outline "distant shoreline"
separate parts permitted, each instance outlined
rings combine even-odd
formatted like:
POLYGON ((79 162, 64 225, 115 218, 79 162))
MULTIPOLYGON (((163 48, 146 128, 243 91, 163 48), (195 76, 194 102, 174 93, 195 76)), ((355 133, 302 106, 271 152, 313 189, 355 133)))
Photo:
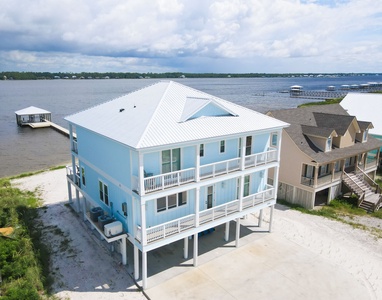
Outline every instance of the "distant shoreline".
POLYGON ((69 72, 28 72, 8 71, 0 72, 0 80, 60 80, 58 79, 74 80, 87 79, 85 80, 106 79, 173 79, 180 78, 178 79, 187 78, 270 78, 274 77, 278 78, 305 77, 332 77, 355 76, 379 76, 379 73, 193 73, 175 72, 155 73, 147 72, 149 73, 125 72, 75 72, 77 73, 69 72))

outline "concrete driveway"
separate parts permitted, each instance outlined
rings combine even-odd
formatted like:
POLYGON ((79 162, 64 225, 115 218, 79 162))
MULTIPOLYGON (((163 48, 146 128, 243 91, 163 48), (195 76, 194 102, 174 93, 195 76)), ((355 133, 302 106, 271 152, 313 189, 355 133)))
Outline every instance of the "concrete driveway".
MULTIPOLYGON (((217 227, 216 231, 199 239, 199 266, 195 268, 192 264, 192 242, 189 243, 190 249, 190 259, 186 261, 182 260, 183 242, 174 243, 149 253, 148 258, 148 289, 144 292, 152 299, 256 299, 371 299, 375 298, 364 283, 339 265, 328 260, 321 255, 285 238, 283 234, 278 232, 267 233, 268 223, 263 223, 264 227, 260 228, 256 226, 257 220, 253 215, 246 220, 242 220, 240 247, 235 249, 234 232, 236 224, 231 224, 231 240, 228 244, 224 242, 224 226, 217 227)), ((276 214, 282 214, 279 210, 276 214)))

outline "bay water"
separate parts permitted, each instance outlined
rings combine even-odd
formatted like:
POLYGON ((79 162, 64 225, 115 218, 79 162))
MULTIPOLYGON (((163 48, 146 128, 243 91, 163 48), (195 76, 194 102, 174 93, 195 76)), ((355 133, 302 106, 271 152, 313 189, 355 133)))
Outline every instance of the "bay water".
MULTIPOLYGON (((12 80, 0 81, 0 177, 10 176, 22 173, 40 170, 68 163, 70 159, 70 146, 68 138, 50 128, 32 129, 28 127, 18 127, 16 123, 15 111, 31 106, 35 106, 50 111, 52 115, 52 121, 68 129, 68 125, 64 117, 93 106, 116 98, 159 81, 158 79, 108 79, 80 80, 50 80, 20 81, 12 80)), ((270 110, 289 108, 293 108, 303 103, 315 101, 310 99, 290 98, 288 91, 291 85, 301 85, 306 90, 324 90, 328 85, 333 85, 338 88, 344 84, 360 84, 370 82, 379 82, 381 77, 373 75, 365 76, 311 77, 241 78, 215 78, 211 79, 201 78, 192 79, 186 78, 173 80, 191 87, 260 112, 265 113, 270 110)))

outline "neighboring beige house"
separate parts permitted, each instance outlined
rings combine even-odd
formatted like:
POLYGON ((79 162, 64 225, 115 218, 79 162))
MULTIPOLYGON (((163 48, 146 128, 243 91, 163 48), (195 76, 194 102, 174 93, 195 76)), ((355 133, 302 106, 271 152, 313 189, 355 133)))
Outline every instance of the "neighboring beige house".
POLYGON ((359 197, 359 206, 371 211, 379 208, 381 204, 381 196, 376 184, 373 180, 378 166, 377 162, 380 154, 380 149, 382 142, 368 135, 368 131, 373 128, 373 123, 366 121, 359 121, 355 116, 351 116, 338 104, 332 105, 321 105, 275 111, 271 111, 267 114, 290 124, 288 128, 283 128, 279 175, 278 198, 312 209, 316 206, 328 203, 344 191, 351 191, 359 197))

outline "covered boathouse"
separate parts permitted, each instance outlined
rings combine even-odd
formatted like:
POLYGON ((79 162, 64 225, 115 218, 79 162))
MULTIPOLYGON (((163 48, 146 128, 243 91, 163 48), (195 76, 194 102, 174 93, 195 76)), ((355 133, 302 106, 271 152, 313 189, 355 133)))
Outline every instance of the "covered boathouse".
POLYGON ((36 127, 41 127, 36 124, 43 124, 46 126, 51 126, 48 124, 44 122, 47 121, 51 121, 51 112, 48 111, 43 109, 32 106, 29 107, 21 110, 15 111, 17 124, 19 126, 23 126, 27 125, 33 128, 36 127))

